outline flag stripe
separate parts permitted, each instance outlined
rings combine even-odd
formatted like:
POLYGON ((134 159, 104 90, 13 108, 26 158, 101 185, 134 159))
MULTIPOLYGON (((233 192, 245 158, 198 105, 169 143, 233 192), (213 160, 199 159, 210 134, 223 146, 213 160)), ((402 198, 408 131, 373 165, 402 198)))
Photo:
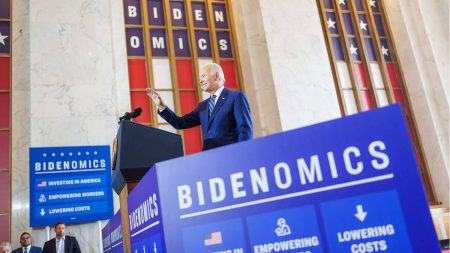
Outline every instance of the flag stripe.
POLYGON ((9 168, 9 147, 10 149, 9 142, 9 131, 0 131, 0 168, 9 168))
POLYGON ((347 114, 353 114, 358 112, 355 99, 354 96, 354 94, 352 90, 344 90, 343 93, 344 98, 344 102, 346 107, 347 114))
POLYGON ((6 93, 0 93, 0 129, 9 129, 10 113, 10 93, 8 92, 6 93))
POLYGON ((229 88, 236 89, 238 88, 238 84, 236 76, 235 64, 233 60, 224 60, 220 62, 221 67, 222 66, 224 73, 226 82, 226 86, 229 88))
POLYGON ((144 90, 147 86, 146 68, 144 59, 128 59, 128 68, 129 80, 130 88, 133 89, 144 88, 144 90))
POLYGON ((384 88, 384 85, 381 72, 380 71, 379 65, 376 63, 370 63, 369 66, 370 66, 370 70, 372 77, 373 83, 375 88, 384 88))
POLYGON ((0 57, 0 90, 10 90, 10 57, 0 57))
POLYGON ((130 92, 131 98, 131 109, 136 109, 134 108, 140 107, 142 108, 142 112, 140 116, 134 119, 133 118, 133 122, 150 124, 151 123, 150 110, 151 110, 149 97, 147 95, 145 91, 132 91, 130 92))
POLYGON ((368 80, 367 80, 363 64, 361 63, 356 63, 355 65, 354 63, 354 68, 358 83, 358 87, 363 88, 368 88, 368 80))
POLYGON ((10 188, 9 171, 1 171, 0 174, 0 210, 4 211, 5 210, 9 210, 10 199, 9 188, 10 188))
MULTIPOLYGON (((4 241, 8 241, 9 235, 9 219, 10 215, 6 215, 6 214, 0 216, 0 223, 2 227, 2 229, 0 229, 0 240, 4 241)), ((8 178, 9 178, 9 175, 4 175, 8 178)), ((3 210, 9 210, 9 207, 6 209, 3 210)), ((8 196, 9 194, 9 189, 7 194, 8 196)))
POLYGON ((153 74, 154 88, 157 89, 171 89, 173 88, 172 84, 171 75, 170 64, 169 59, 154 59, 152 60, 153 70, 153 74))
POLYGON ((379 106, 385 106, 389 105, 389 103, 386 93, 387 92, 383 89, 381 89, 376 91, 377 93, 377 97, 379 102, 379 106))
MULTIPOLYGON (((174 101, 173 92, 171 91, 158 91, 158 92, 164 101, 167 106, 172 109, 175 108, 174 105, 174 101)), ((164 123, 166 122, 162 117, 158 115, 158 123, 164 123)))
POLYGON ((341 88, 345 89, 349 89, 352 88, 351 83, 351 82, 348 70, 348 66, 346 63, 342 62, 337 62, 336 64, 339 76, 340 84, 341 84, 341 88))
POLYGON ((181 88, 195 88, 193 76, 193 73, 192 60, 176 60, 177 71, 178 83, 178 87, 181 88))

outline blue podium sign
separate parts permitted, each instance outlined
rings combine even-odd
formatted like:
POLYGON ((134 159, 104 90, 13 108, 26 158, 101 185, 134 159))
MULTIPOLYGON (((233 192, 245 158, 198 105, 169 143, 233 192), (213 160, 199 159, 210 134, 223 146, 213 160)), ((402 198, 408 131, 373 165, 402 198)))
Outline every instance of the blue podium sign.
POLYGON ((156 171, 153 167, 140 181, 127 198, 128 206, 128 215, 130 234, 131 252, 135 253, 140 252, 163 252, 163 234, 161 216, 161 206, 159 196, 158 185, 156 175, 156 171))
POLYGON ((84 147, 50 147, 30 148, 30 227, 52 225, 59 221, 63 221, 67 223, 76 223, 109 219, 112 215, 113 210, 112 199, 110 164, 110 151, 109 146, 88 146, 84 147))
POLYGON ((111 219, 105 226, 102 230, 103 248, 103 252, 106 253, 122 253, 124 252, 123 247, 123 239, 121 219, 120 209, 111 219))
POLYGON ((350 252, 354 253, 377 252, 440 252, 439 246, 406 127, 400 107, 395 105, 303 128, 207 151, 197 154, 159 163, 146 175, 155 179, 146 179, 147 191, 155 193, 158 200, 158 212, 159 226, 156 233, 164 236, 161 240, 167 242, 162 252, 175 253, 228 252, 232 253, 251 252, 259 253, 288 252, 318 253, 323 252, 350 252))

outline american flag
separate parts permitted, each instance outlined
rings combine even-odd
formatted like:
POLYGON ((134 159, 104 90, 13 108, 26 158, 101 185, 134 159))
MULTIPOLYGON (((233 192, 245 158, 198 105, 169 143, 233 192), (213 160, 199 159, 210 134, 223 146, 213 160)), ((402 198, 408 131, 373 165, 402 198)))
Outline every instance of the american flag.
MULTIPOLYGON (((401 104, 411 138, 414 144, 417 161, 421 170, 425 167, 425 162, 418 139, 417 130, 409 104, 407 91, 402 78, 398 59, 383 4, 389 0, 319 0, 319 4, 323 26, 328 42, 328 46, 333 70, 338 86, 338 96, 342 103, 343 114, 347 115, 395 103, 401 104)), ((432 185, 428 178, 423 178, 426 185, 432 185)))
POLYGON ((384 16, 381 10, 382 1, 378 0, 322 0, 322 6, 324 10, 324 24, 330 38, 330 42, 335 61, 336 72, 340 85, 341 94, 346 114, 352 114, 357 112, 387 105, 393 102, 402 103, 402 91, 400 87, 396 68, 391 53, 391 45, 384 16))
POLYGON ((222 244, 222 235, 220 231, 216 231, 218 232, 213 232, 208 234, 205 236, 204 245, 207 246, 222 244))
POLYGON ((39 182, 37 186, 40 187, 46 187, 47 185, 47 181, 42 181, 40 182, 39 182))

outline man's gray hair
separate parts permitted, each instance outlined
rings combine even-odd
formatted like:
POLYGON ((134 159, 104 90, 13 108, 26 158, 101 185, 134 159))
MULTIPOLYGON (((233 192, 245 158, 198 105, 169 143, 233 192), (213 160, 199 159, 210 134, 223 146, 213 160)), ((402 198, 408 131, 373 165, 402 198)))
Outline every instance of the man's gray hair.
POLYGON ((0 245, 0 249, 2 249, 9 248, 7 249, 11 250, 11 244, 8 242, 2 242, 0 245))
POLYGON ((219 75, 219 80, 221 84, 224 84, 225 82, 225 78, 224 73, 222 68, 219 64, 213 63, 208 63, 204 65, 203 64, 202 69, 203 69, 207 70, 208 74, 218 73, 219 75))

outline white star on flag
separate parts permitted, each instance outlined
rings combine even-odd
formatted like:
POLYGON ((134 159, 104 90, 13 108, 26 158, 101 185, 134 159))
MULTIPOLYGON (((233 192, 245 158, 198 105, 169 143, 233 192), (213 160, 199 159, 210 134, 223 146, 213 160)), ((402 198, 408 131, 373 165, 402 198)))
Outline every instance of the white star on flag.
POLYGON ((339 4, 346 5, 345 0, 339 0, 339 4))
POLYGON ((382 51, 383 55, 389 56, 388 50, 390 49, 385 48, 383 44, 382 46, 382 51))
POLYGON ((376 7, 376 3, 375 0, 370 0, 369 3, 370 1, 370 6, 375 7, 376 7))
POLYGON ((367 32, 367 23, 363 23, 365 22, 362 20, 360 20, 360 29, 362 30, 366 30, 367 32))
POLYGON ((336 28, 335 25, 336 22, 334 21, 330 18, 328 18, 327 25, 328 23, 328 28, 332 28, 331 27, 335 29, 336 28))
POLYGON ((5 36, 0 33, 0 43, 4 45, 6 45, 4 40, 9 37, 7 36, 5 36))
POLYGON ((353 46, 355 45, 351 44, 350 47, 351 54, 353 54, 358 55, 357 50, 359 49, 353 46))

